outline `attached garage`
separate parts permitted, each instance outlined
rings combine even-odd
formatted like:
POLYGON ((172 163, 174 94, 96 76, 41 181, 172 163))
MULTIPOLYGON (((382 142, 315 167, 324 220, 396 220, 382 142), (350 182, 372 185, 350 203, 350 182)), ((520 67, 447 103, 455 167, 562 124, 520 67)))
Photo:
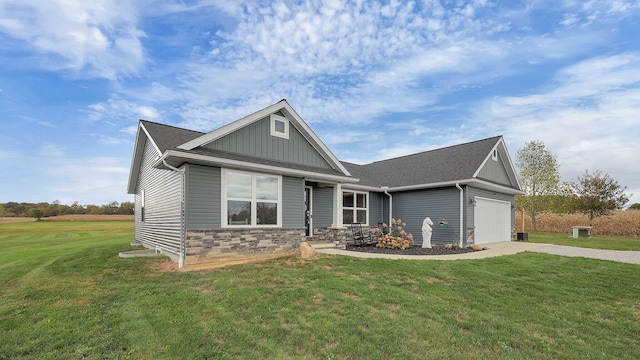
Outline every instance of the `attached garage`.
POLYGON ((476 197, 476 204, 474 212, 475 226, 475 244, 485 244, 506 241, 511 241, 511 203, 492 199, 476 197))

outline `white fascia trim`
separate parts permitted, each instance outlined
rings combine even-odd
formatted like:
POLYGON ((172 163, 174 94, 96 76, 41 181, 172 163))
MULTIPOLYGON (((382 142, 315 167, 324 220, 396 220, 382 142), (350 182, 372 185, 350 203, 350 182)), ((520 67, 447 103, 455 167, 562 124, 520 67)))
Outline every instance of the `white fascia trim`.
POLYGON ((411 185, 407 186, 394 187, 390 187, 387 189, 383 187, 379 190, 386 190, 389 192, 393 192, 415 190, 435 188, 446 187, 455 187, 456 184, 463 185, 474 185, 478 187, 503 193, 516 195, 525 194, 522 191, 504 186, 500 185, 477 179, 466 179, 468 180, 451 181, 428 184, 411 185))
POLYGON ((509 165, 514 176, 519 189, 522 189, 522 187, 520 183, 518 174, 515 169, 513 165, 513 163, 510 157, 509 152, 507 148, 506 143, 502 142, 508 161, 509 165))
POLYGON ((320 150, 325 154, 330 157, 331 161, 338 167, 341 172, 348 176, 352 176, 349 172, 322 141, 320 139, 315 133, 297 113, 290 105, 287 101, 283 101, 283 106, 290 115, 296 120, 297 124, 305 130, 312 138, 317 145, 321 148, 320 150))
POLYGON ((163 160, 167 160, 172 157, 201 161, 206 162, 219 167, 226 166, 237 169, 251 171, 262 171, 274 174, 279 174, 291 176, 301 177, 311 181, 326 181, 342 183, 356 183, 361 179, 343 176, 327 175, 319 173, 302 170, 284 168, 275 166, 253 163, 203 155, 187 153, 169 150, 158 160, 152 165, 155 167, 161 166, 163 160))
POLYGON ((492 158, 493 151, 497 149, 498 143, 499 145, 502 141, 502 137, 500 137, 500 139, 498 141, 487 155, 481 164, 477 169, 472 176, 473 178, 477 177, 479 173, 488 161, 488 160, 492 158))
POLYGON ((153 146, 156 151, 158 156, 160 156, 162 153, 159 148, 156 144, 152 137, 150 136, 147 130, 142 123, 140 123, 140 127, 145 133, 147 137, 151 142, 153 146))
POLYGON ((158 147, 155 143, 142 123, 139 120, 138 132, 137 130, 134 146, 134 151, 132 157, 127 188, 127 194, 135 194, 135 188, 137 185, 137 180, 142 159, 144 148, 142 148, 142 133, 148 141, 150 141, 156 152, 159 157, 161 153, 158 147))
POLYGON ((186 150, 191 150, 199 146, 203 146, 212 142, 241 128, 274 112, 279 110, 283 105, 279 102, 263 109, 232 122, 217 129, 192 140, 176 147, 179 149, 186 150))
POLYGON ((463 184, 470 185, 489 190, 503 193, 513 195, 521 195, 526 194, 520 190, 489 182, 482 180, 477 179, 473 179, 470 181, 463 184))

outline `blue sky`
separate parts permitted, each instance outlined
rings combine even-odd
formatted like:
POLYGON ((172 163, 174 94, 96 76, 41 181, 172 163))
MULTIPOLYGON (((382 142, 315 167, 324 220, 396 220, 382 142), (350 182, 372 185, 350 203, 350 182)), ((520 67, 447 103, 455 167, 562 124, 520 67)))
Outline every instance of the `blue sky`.
POLYGON ((586 170, 607 172, 633 194, 630 203, 640 202, 640 2, 619 0, 471 1, 376 2, 372 1, 274 2, 195 0, 188 1, 50 0, 0 0, 0 202, 14 201, 101 204, 133 200, 126 190, 137 122, 140 118, 206 132, 286 98, 340 160, 363 163, 503 134, 512 156, 529 141, 542 140, 558 159, 562 180, 573 181, 586 170))

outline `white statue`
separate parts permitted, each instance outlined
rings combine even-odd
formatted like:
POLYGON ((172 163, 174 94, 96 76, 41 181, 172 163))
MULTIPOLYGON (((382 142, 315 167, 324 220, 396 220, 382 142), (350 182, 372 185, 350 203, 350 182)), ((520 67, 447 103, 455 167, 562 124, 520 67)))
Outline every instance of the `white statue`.
POLYGON ((433 223, 430 217, 426 217, 423 222, 422 231, 423 242, 422 243, 422 248, 432 248, 431 243, 432 229, 431 225, 433 225, 433 223))

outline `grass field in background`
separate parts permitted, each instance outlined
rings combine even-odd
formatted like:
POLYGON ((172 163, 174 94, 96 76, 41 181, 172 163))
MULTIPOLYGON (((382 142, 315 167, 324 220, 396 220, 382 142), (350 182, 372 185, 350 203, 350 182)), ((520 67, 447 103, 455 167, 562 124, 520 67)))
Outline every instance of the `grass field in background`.
POLYGON ((633 238, 618 236, 596 236, 589 238, 572 238, 570 235, 564 234, 534 233, 530 233, 528 237, 529 242, 545 243, 578 247, 599 249, 612 250, 623 250, 640 251, 640 238, 633 238))
POLYGON ((262 263, 198 272, 162 271, 166 260, 158 258, 119 259, 118 252, 131 249, 133 222, 43 222, 0 225, 0 359, 62 358, 67 359, 179 359, 270 358, 333 359, 359 358, 544 359, 640 359, 640 265, 531 253, 478 260, 426 261, 360 259, 342 256, 326 256, 307 262, 291 256, 262 263))

